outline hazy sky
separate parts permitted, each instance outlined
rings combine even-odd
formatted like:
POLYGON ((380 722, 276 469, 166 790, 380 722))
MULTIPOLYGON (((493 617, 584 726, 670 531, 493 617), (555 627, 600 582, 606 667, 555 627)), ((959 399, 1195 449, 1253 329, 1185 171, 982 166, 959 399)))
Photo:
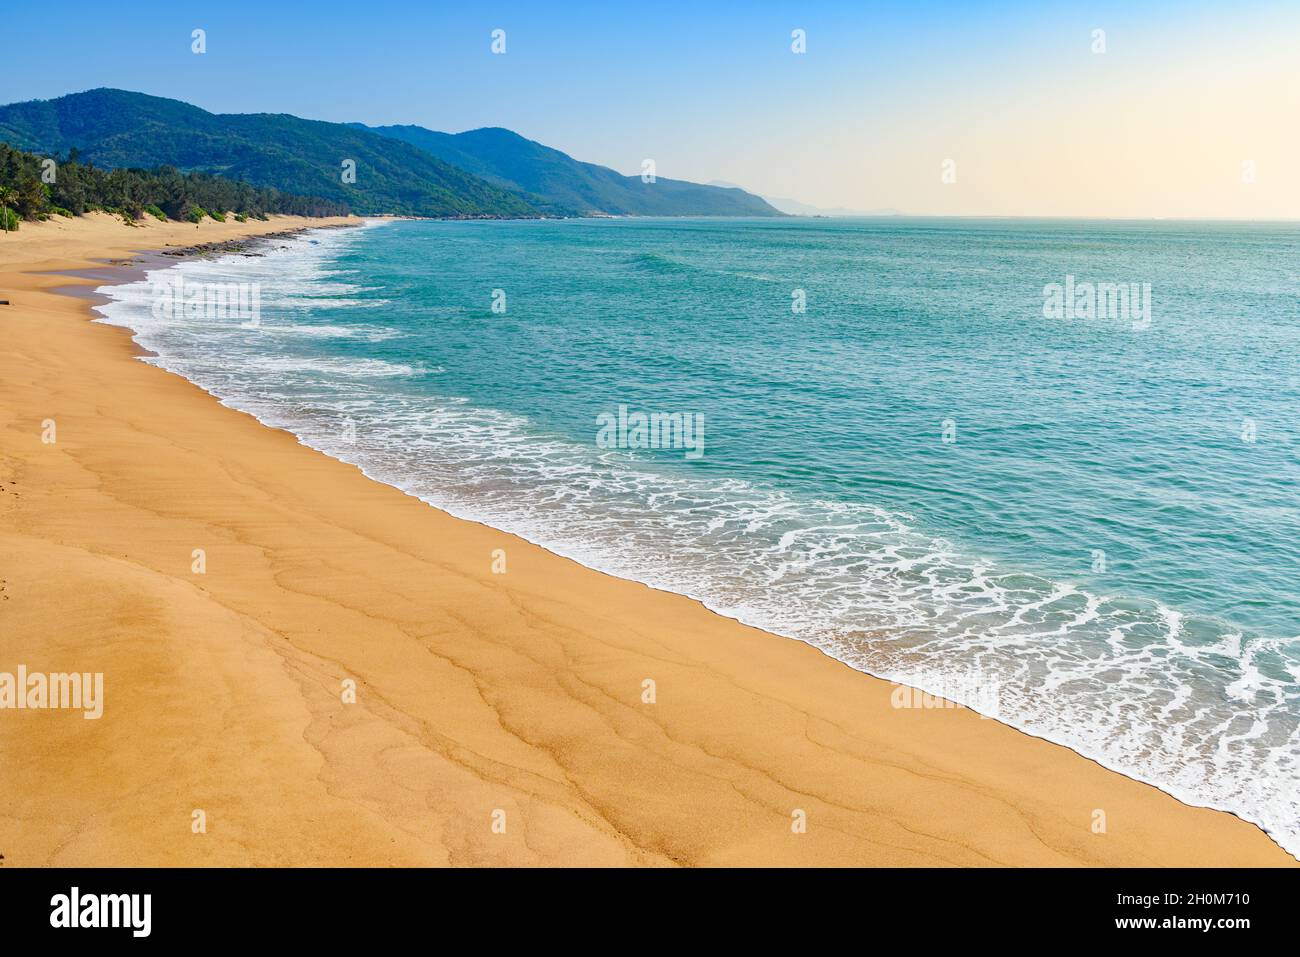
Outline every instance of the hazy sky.
POLYGON ((760 193, 826 206, 893 207, 915 214, 958 214, 1300 218, 1300 2, 896 3, 632 2, 516 4, 315 0, 309 4, 70 3, 6 5, 0 102, 52 97, 101 85, 179 98, 216 112, 283 112, 325 120, 418 124, 445 131, 502 125, 583 159, 632 173, 653 157, 660 176, 733 182, 760 193), (207 30, 207 53, 191 53, 191 30, 207 30), (491 53, 491 31, 506 30, 506 54, 491 53), (791 52, 794 29, 806 31, 806 54, 791 52), (943 183, 944 160, 954 163, 955 182, 943 183), (1093 52, 1097 29, 1104 30, 1105 53, 1093 52))

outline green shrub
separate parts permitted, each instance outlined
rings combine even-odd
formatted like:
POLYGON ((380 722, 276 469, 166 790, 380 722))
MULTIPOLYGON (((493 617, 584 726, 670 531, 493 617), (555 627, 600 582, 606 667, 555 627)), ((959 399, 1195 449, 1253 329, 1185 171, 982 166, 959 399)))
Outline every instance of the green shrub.
POLYGON ((160 221, 166 222, 168 219, 167 215, 156 205, 150 204, 144 207, 145 212, 153 216, 160 221))
POLYGON ((199 223, 208 213, 201 207, 196 205, 191 207, 186 218, 193 223, 199 223))
POLYGON ((17 230, 20 220, 17 214, 12 208, 2 207, 0 210, 0 230, 7 231, 12 231, 17 230))
POLYGON ((236 222, 241 223, 246 223, 248 219, 247 215, 243 213, 236 213, 235 218, 236 222))
POLYGON ((212 211, 208 214, 215 220, 222 223, 226 222, 226 214, 223 212, 218 210, 216 211, 212 211))
POLYGON ((73 218, 74 213, 67 209, 57 206, 51 206, 49 212, 52 214, 63 216, 67 218, 73 218))

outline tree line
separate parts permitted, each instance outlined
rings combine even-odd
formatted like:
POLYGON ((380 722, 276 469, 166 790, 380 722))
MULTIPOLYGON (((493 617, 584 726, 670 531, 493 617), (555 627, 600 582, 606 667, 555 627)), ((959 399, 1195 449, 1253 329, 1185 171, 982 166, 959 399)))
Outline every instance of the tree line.
POLYGON ((130 223, 152 214, 155 218, 197 222, 208 216, 223 222, 229 213, 240 219, 263 218, 272 213, 317 217, 348 214, 347 203, 283 192, 203 172, 185 173, 170 165, 151 169, 101 169, 80 161, 74 148, 64 160, 23 152, 0 142, 0 229, 16 229, 20 220, 37 221, 56 215, 73 216, 99 210, 118 215, 130 223))

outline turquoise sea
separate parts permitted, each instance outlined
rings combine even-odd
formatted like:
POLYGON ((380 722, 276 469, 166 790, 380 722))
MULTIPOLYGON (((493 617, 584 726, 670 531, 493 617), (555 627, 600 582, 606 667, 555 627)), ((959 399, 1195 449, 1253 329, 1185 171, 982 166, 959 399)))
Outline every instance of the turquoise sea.
POLYGON ((590 566, 696 597, 719 612, 814 645, 862 670, 948 696, 1196 804, 1227 809, 1259 824, 1295 855, 1300 846, 1300 224, 893 219, 866 220, 589 220, 494 222, 391 221, 273 241, 259 255, 186 262, 136 283, 106 288, 105 320, 132 327, 153 358, 242 410, 435 505, 522 535, 590 566), (159 289, 179 276, 185 284, 257 283, 261 316, 157 314, 159 289), (1068 283, 1149 288, 1149 315, 1045 315, 1045 287, 1068 283), (695 425, 692 447, 637 448, 637 432, 606 428, 623 410, 695 425))

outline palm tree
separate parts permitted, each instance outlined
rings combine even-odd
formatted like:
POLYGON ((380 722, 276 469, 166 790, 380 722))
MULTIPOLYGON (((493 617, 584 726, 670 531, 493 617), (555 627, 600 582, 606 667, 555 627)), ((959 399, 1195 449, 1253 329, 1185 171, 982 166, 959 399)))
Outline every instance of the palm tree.
POLYGON ((18 194, 12 187, 0 185, 0 223, 3 227, 4 231, 8 232, 9 208, 18 198, 18 194))

